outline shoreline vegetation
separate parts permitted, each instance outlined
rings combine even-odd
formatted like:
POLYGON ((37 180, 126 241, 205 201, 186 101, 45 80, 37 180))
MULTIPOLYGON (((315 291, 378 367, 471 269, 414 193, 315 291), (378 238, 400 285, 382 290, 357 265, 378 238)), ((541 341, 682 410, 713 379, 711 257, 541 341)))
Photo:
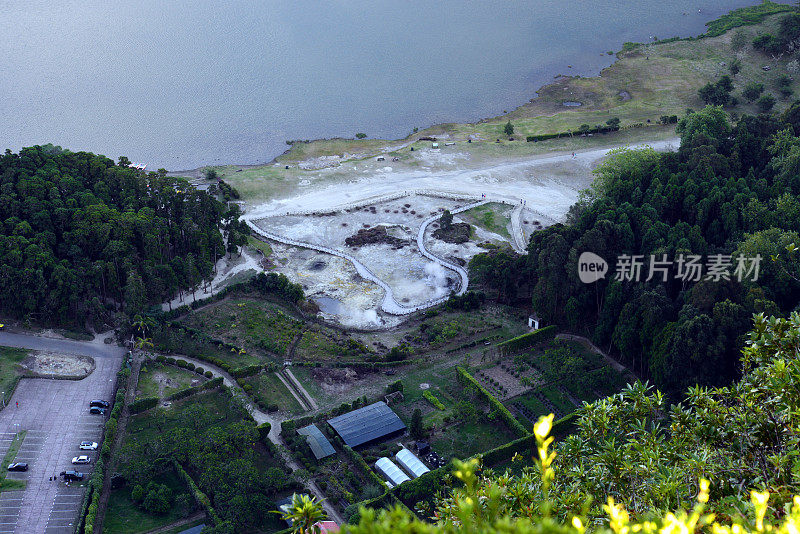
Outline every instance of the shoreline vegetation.
MULTIPOLYGON (((741 71, 734 79, 735 90, 742 90, 746 82, 759 82, 770 88, 776 86, 778 76, 786 71, 788 58, 771 57, 752 50, 752 40, 759 34, 773 30, 778 15, 796 9, 793 5, 776 3, 766 0, 759 4, 734 10, 706 24, 708 30, 699 36, 682 38, 675 37, 646 43, 625 43, 613 64, 592 77, 556 75, 553 82, 540 88, 534 98, 508 113, 470 123, 444 123, 412 131, 406 138, 392 140, 361 138, 337 138, 286 141, 291 147, 267 164, 204 166, 197 169, 171 172, 175 176, 201 176, 204 169, 216 169, 236 184, 235 172, 269 169, 262 178, 279 179, 293 178, 296 163, 315 158, 363 159, 379 154, 394 155, 397 151, 415 146, 421 138, 436 137, 482 145, 499 142, 506 150, 501 154, 496 148, 490 151, 493 155, 529 155, 532 149, 525 137, 566 132, 579 134, 583 126, 593 128, 616 116, 620 121, 621 143, 630 142, 623 133, 628 129, 660 126, 661 116, 684 115, 687 109, 700 109, 704 105, 696 93, 699 88, 728 73, 728 64, 737 59, 741 62, 741 71), (507 135, 505 127, 509 120, 513 125, 514 135, 507 135)), ((728 111, 733 114, 757 113, 756 105, 742 102, 728 111)), ((546 148, 568 151, 572 150, 553 141, 544 141, 546 148)), ((775 107, 780 110, 788 106, 792 99, 779 97, 775 107)), ((800 83, 794 82, 792 89, 800 89, 800 83)), ((654 138, 664 137, 654 130, 654 138)), ((470 150, 481 150, 473 145, 470 150)))

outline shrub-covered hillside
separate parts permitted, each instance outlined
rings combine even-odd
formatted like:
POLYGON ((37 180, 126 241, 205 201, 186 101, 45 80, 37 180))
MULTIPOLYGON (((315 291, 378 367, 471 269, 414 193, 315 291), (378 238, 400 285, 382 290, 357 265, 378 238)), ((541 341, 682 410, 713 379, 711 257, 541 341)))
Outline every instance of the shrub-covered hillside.
POLYGON ((147 173, 131 168, 124 157, 118 165, 106 157, 85 152, 74 153, 49 145, 24 148, 18 153, 7 152, 0 157, 0 314, 42 322, 81 325, 85 319, 96 321, 118 310, 136 313, 149 304, 160 303, 172 297, 178 289, 195 287, 212 272, 214 261, 226 252, 222 234, 226 213, 224 206, 206 193, 195 189, 183 180, 166 177, 165 172, 147 173))
POLYGON ((469 264, 473 277, 501 300, 530 302, 547 324, 555 324, 590 335, 595 343, 615 353, 639 375, 652 380, 667 392, 677 393, 694 384, 724 385, 739 375, 738 356, 752 313, 787 314, 800 304, 800 254, 786 250, 792 244, 800 245, 800 136, 800 102, 781 116, 743 116, 733 125, 720 107, 710 107, 685 115, 677 125, 682 144, 677 152, 658 153, 650 149, 620 151, 597 169, 595 184, 570 211, 566 224, 555 225, 533 234, 526 257, 497 251, 476 256, 469 264), (585 252, 595 253, 609 262, 610 274, 592 285, 579 281, 578 257, 585 252), (623 256, 639 257, 639 277, 617 279, 615 268, 623 256), (757 279, 754 271, 737 273, 739 255, 747 260, 744 266, 748 271, 759 254, 761 258, 757 279), (727 275, 714 277, 707 267, 716 258, 726 266, 727 275), (697 275, 678 260, 696 256, 701 272, 697 275), (650 271, 651 259, 665 260, 666 273, 650 271))

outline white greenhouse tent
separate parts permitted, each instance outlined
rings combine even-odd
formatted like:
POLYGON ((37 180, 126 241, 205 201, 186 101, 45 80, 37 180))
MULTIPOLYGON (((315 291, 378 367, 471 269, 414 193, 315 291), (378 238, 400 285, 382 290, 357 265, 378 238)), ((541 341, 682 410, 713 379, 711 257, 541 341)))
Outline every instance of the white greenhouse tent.
POLYGON ((404 468, 406 472, 410 474, 412 478, 416 478, 431 470, 425 466, 409 449, 402 448, 395 456, 398 463, 404 468))
POLYGON ((386 457, 379 458, 375 464, 376 469, 390 482, 396 486, 410 479, 396 464, 386 457))

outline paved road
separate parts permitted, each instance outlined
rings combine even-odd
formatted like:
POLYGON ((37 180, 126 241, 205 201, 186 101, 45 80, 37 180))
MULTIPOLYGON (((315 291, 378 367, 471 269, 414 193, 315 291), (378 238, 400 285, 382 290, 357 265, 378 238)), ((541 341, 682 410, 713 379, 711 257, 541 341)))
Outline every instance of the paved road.
POLYGON ((97 336, 95 341, 87 342, 45 337, 28 334, 0 331, 0 346, 24 348, 35 350, 48 351, 70 354, 84 355, 97 358, 120 357, 127 351, 117 346, 104 344, 101 339, 102 335, 97 336))
MULTIPOLYGON (((26 490, 0 493, 0 533, 72 533, 85 490, 83 485, 66 486, 61 482, 49 480, 53 475, 72 468, 71 459, 81 453, 77 445, 83 440, 99 441, 105 420, 103 416, 93 416, 88 413, 88 403, 95 398, 110 399, 115 377, 126 351, 120 347, 98 343, 72 341, 1 332, 0 345, 85 355, 95 358, 96 368, 92 374, 80 381, 27 378, 21 380, 12 397, 8 407, 0 412, 0 452, 7 449, 9 442, 5 441, 24 429, 27 433, 17 458, 29 462, 29 472, 12 475, 27 480, 26 490)), ((88 475, 91 471, 99 453, 91 452, 92 464, 76 469, 88 475)))

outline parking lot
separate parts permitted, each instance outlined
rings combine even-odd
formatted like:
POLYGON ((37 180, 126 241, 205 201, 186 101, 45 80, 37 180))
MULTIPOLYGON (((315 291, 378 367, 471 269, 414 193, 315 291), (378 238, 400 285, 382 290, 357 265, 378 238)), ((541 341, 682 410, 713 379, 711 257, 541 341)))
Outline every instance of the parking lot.
MULTIPOLYGON (((89 402, 94 399, 105 399, 110 401, 116 373, 119 369, 124 351, 118 347, 108 346, 104 356, 98 356, 95 344, 84 352, 95 358, 96 370, 83 380, 21 379, 8 406, 0 412, 0 459, 7 451, 15 434, 23 430, 27 431, 15 461, 29 463, 28 472, 7 472, 8 478, 25 479, 28 486, 22 491, 7 491, 0 494, 0 533, 73 533, 85 490, 84 484, 74 483, 68 487, 57 477, 60 472, 73 469, 85 473, 84 482, 88 479, 100 451, 80 451, 79 444, 85 440, 99 442, 105 420, 104 416, 90 415, 88 410, 89 402), (73 467, 70 459, 81 454, 89 455, 92 464, 73 467)), ((64 352, 81 353, 81 343, 65 342, 64 352)))

